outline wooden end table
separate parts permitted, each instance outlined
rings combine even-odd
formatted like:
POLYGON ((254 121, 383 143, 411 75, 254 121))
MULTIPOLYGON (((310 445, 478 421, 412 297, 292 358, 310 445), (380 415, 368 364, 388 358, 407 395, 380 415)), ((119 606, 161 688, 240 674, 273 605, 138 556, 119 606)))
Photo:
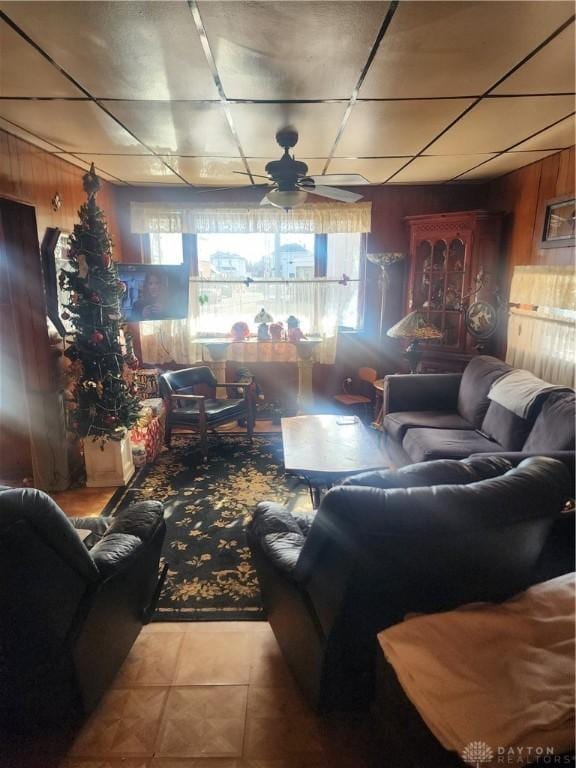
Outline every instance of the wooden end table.
POLYGON ((387 461, 377 442, 377 434, 368 429, 357 417, 329 415, 287 417, 281 420, 285 470, 303 479, 308 483, 314 510, 319 506, 322 487, 328 487, 347 476, 360 472, 387 468, 387 461))

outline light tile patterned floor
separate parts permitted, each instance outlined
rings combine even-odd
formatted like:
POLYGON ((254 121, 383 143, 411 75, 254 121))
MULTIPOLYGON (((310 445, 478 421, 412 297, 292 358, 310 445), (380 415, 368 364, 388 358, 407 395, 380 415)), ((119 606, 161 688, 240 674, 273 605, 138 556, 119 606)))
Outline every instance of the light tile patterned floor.
POLYGON ((216 623, 154 623, 144 628, 110 690, 77 737, 61 768, 364 768, 362 740, 348 732, 346 724, 330 724, 314 716, 294 684, 269 626, 264 622, 220 622, 216 623))

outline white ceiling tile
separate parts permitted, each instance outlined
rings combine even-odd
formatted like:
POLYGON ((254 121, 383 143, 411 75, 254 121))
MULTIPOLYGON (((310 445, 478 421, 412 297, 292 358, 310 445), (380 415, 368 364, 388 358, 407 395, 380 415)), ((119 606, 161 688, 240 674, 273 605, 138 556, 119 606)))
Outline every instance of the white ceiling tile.
POLYGON ((94 157, 87 155, 79 155, 88 162, 93 160, 98 171, 104 171, 128 183, 152 182, 160 184, 165 183, 183 183, 165 164, 159 157, 150 156, 101 155, 94 157))
POLYGON ((575 30, 572 24, 495 89, 494 94, 561 93, 575 92, 575 30))
POLYGON ((368 156, 389 156, 412 155, 418 152, 470 104, 472 100, 456 99, 457 100, 373 102, 360 102, 355 105, 342 137, 336 149, 337 155, 368 156))
POLYGON ((299 132, 299 141, 293 151, 297 159, 309 157, 325 157, 330 153, 346 108, 346 104, 335 103, 307 104, 231 104, 230 109, 245 155, 253 157, 268 157, 278 159, 282 152, 275 139, 276 132, 281 128, 291 123, 299 132))
POLYGON ((495 178, 524 166, 538 161, 551 154, 551 151, 543 151, 539 152, 512 152, 503 154, 473 170, 471 170, 459 177, 459 180, 477 179, 479 180, 495 178))
POLYGON ((411 163, 393 178, 393 183, 418 183, 441 182, 447 181, 496 155, 492 154, 484 154, 449 156, 423 156, 415 158, 411 163))
POLYGON ((11 122, 0 118, 0 128, 5 131, 32 144, 48 152, 53 152, 59 148, 48 142, 46 142, 11 122))
POLYGON ((54 156, 70 163, 85 170, 89 170, 91 162, 95 160, 95 168, 98 176, 103 179, 110 181, 113 183, 119 183, 118 179, 112 175, 108 174, 98 163, 99 159, 98 157, 94 158, 90 156, 88 161, 77 156, 64 153, 56 153, 54 156))
POLYGON ((213 157, 202 157, 198 158, 167 156, 165 160, 173 169, 190 183, 196 185, 219 187, 224 186, 243 186, 249 183, 249 177, 235 173, 235 171, 245 172, 245 168, 241 159, 213 157))
POLYGON ((568 96, 528 97, 484 99, 457 123, 427 149, 427 154, 444 154, 449 155, 462 154, 489 153, 502 151, 568 114, 574 109, 573 98, 568 96))
MULTIPOLYGON (((1 4, 4 12, 17 24, 61 66, 96 98, 178 99, 214 99, 218 97, 187 3, 180 0, 168 2, 10 2, 1 4)), ((44 95, 40 81, 35 95, 44 95)))
POLYGON ((455 96, 480 95, 521 60, 573 14, 573 4, 569 2, 527 2, 401 2, 372 64, 360 92, 361 98, 455 96))
POLYGON ((42 138, 69 152, 118 153, 137 154, 147 152, 134 138, 96 105, 88 101, 31 101, 1 100, 0 105, 0 116, 12 121, 42 138))
POLYGON ((576 118, 572 116, 514 147, 514 151, 533 151, 551 149, 561 149, 570 147, 576 144, 576 118))
MULTIPOLYGON (((262 176, 266 175, 265 170, 266 164, 272 160, 278 160, 282 150, 279 149, 279 153, 275 156, 266 158, 248 158, 248 162, 251 172, 262 176)), ((319 175, 321 174, 326 162, 326 158, 299 158, 297 155, 296 157, 306 163, 308 167, 308 175, 319 175)), ((260 179, 256 178, 256 182, 260 181, 264 182, 264 179, 260 179)))
POLYGON ((347 158, 333 158, 330 163, 328 170, 328 174, 352 174, 356 173, 362 176, 370 183, 380 183, 384 181, 392 174, 400 168, 403 164, 407 162, 408 158, 388 157, 386 158, 359 158, 355 159, 347 158))
POLYGON ((0 95, 4 97, 28 97, 33 96, 56 97, 83 97, 82 92, 76 87, 48 61, 5 22, 0 19, 0 95))
POLYGON ((349 98, 358 80, 388 9, 389 2, 199 2, 200 11, 227 98, 292 99, 349 98))
POLYGON ((104 101, 103 104, 131 131, 158 154, 222 156, 237 156, 238 152, 223 110, 219 103, 172 102, 128 101, 104 101))

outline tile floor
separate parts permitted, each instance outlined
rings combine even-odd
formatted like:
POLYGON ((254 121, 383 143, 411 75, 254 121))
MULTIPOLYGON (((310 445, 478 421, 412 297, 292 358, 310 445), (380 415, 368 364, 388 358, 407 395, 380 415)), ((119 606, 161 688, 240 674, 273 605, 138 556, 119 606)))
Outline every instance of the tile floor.
POLYGON ((215 623, 154 623, 144 628, 110 690, 76 738, 61 768, 363 768, 368 765, 369 738, 364 724, 315 717, 294 684, 267 622, 219 622, 215 623))

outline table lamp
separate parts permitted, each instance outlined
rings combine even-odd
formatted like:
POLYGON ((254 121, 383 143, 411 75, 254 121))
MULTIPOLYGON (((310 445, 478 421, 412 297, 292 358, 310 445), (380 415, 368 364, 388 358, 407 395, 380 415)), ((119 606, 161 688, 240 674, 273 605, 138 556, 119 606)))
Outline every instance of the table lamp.
POLYGON ((419 347, 420 341, 438 340, 443 338, 442 332, 433 325, 429 323, 420 310, 415 310, 407 315, 386 332, 388 336, 393 338, 408 339, 410 343, 406 350, 405 355, 409 363, 411 373, 416 373, 422 356, 422 351, 419 347))

